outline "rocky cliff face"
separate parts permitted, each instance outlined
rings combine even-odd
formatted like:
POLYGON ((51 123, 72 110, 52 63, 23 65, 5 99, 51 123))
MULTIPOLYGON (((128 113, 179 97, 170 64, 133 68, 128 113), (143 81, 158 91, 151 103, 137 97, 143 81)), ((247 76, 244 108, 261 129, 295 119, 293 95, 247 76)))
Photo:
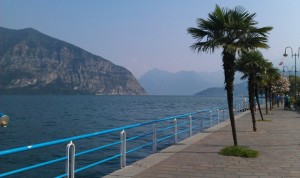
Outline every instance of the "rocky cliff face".
POLYGON ((12 30, 0 27, 0 93, 29 94, 88 94, 111 95, 146 95, 145 91, 131 73, 126 69, 120 66, 115 65, 109 61, 81 49, 75 46, 57 39, 50 37, 30 28, 21 30, 12 30))

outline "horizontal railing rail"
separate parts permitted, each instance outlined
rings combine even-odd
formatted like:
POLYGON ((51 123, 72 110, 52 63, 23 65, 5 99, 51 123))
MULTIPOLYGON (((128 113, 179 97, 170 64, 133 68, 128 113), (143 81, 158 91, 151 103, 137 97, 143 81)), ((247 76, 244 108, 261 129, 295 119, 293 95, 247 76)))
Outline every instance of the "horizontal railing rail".
MULTIPOLYGON (((56 176, 57 178, 66 177, 74 177, 74 174, 98 165, 120 158, 120 166, 121 168, 126 166, 126 159, 127 155, 152 146, 152 154, 158 151, 158 143, 161 143, 171 139, 168 143, 167 141, 166 146, 176 143, 180 140, 187 138, 208 128, 218 124, 228 118, 228 112, 226 107, 217 107, 213 108, 169 117, 120 127, 82 135, 62 139, 46 142, 21 147, 0 151, 0 157, 28 151, 60 144, 67 144, 66 155, 61 157, 39 163, 21 168, 0 173, 0 177, 8 176, 38 168, 57 163, 62 161, 66 161, 65 172, 63 174, 56 176), (102 135, 115 133, 120 131, 120 140, 116 140, 99 146, 82 151, 76 152, 74 141, 96 137, 102 135), (80 167, 79 166, 75 168, 75 160, 80 156, 101 150, 108 149, 119 145, 121 151, 113 154, 91 163, 80 167), (129 136, 128 138, 127 133, 133 129, 146 126, 148 130, 136 135, 136 132, 129 136), (143 143, 139 145, 135 145, 140 139, 143 143)), ((235 115, 246 110, 246 103, 235 106, 235 115)), ((60 172, 64 172, 64 170, 60 170, 60 172)))

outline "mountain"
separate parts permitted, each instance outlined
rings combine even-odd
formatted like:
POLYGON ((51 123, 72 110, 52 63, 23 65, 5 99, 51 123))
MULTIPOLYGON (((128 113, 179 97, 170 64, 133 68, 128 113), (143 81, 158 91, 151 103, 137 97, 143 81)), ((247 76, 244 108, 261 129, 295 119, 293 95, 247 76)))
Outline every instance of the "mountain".
MULTIPOLYGON (((219 87, 224 86, 224 76, 223 71, 211 72, 200 72, 186 71, 182 71, 175 73, 168 72, 163 70, 155 69, 149 71, 140 77, 139 81, 148 94, 155 95, 193 95, 198 92, 207 88, 212 87, 219 87)), ((238 76, 236 81, 240 81, 238 76)))
MULTIPOLYGON (((195 95, 202 96, 226 96, 226 91, 224 87, 213 87, 206 89, 195 94, 195 95)), ((234 87, 234 96, 248 96, 248 90, 247 86, 248 86, 247 82, 241 82, 243 83, 235 84, 234 87)))
POLYGON ((107 60, 99 56, 94 55, 80 48, 73 45, 46 35, 41 33, 35 29, 29 28, 18 30, 14 30, 0 27, 0 92, 10 94, 88 94, 111 95, 145 95, 146 93, 132 74, 124 67, 118 66, 107 60))

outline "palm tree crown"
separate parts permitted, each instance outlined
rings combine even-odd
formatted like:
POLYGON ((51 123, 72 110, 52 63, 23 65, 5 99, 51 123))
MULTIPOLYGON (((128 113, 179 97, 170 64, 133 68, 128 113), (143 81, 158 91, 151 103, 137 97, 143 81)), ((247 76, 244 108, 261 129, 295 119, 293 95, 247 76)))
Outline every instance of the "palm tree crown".
POLYGON ((194 50, 200 52, 200 51, 213 53, 216 48, 222 48, 226 51, 232 54, 246 50, 258 48, 268 48, 267 41, 267 33, 273 28, 271 27, 256 28, 255 26, 257 23, 254 19, 256 13, 250 14, 243 8, 239 6, 232 10, 223 8, 220 8, 217 4, 215 10, 215 11, 208 14, 208 18, 207 20, 200 18, 197 20, 198 28, 188 28, 188 32, 198 41, 190 47, 194 50))
POLYGON ((242 79, 245 79, 250 77, 250 75, 257 76, 262 73, 266 70, 264 66, 265 60, 261 52, 259 51, 251 51, 247 53, 242 53, 242 54, 237 61, 237 70, 243 73, 242 79))

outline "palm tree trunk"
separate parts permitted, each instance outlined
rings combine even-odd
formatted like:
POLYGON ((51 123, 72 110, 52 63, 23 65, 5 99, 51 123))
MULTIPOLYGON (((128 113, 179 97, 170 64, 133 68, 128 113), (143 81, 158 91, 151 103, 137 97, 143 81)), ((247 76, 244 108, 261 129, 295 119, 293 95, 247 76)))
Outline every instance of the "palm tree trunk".
POLYGON ((255 102, 254 98, 255 94, 255 87, 254 76, 252 75, 250 75, 248 81, 248 90, 250 110, 252 118, 253 130, 255 133, 257 130, 256 126, 255 111, 255 102))
POLYGON ((271 86, 267 87, 269 88, 268 97, 269 95, 269 103, 270 107, 269 108, 271 112, 272 108, 272 99, 271 86))
POLYGON ((256 99, 259 111, 262 121, 264 120, 260 105, 259 98, 258 87, 256 84, 255 93, 256 99))
POLYGON ((276 104, 275 97, 275 95, 272 91, 272 110, 276 104))
POLYGON ((233 107, 233 86, 235 70, 235 55, 229 53, 224 50, 222 53, 223 56, 222 61, 223 59, 223 64, 225 80, 225 88, 227 92, 227 97, 229 113, 230 120, 232 131, 233 141, 235 146, 237 146, 238 145, 236 131, 234 114, 233 107))

